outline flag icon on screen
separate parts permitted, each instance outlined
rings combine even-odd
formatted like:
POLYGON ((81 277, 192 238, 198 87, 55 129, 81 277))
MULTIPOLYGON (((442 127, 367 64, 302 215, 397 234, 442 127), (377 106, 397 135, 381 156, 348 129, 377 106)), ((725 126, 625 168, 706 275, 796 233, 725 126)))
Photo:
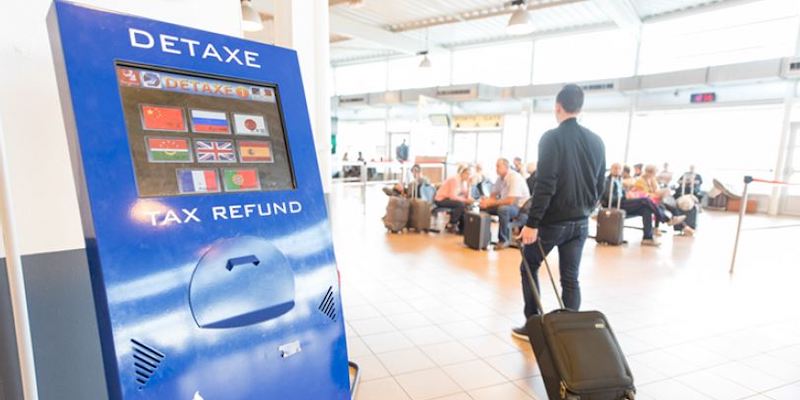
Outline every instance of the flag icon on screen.
POLYGON ((220 140, 195 140, 195 148, 196 158, 198 162, 208 162, 212 163, 217 162, 236 162, 236 157, 232 141, 220 140))
POLYGON ((239 153, 241 162, 246 163, 273 163, 273 157, 271 149, 271 143, 263 141, 239 141, 239 153))
POLYGON ((226 113, 224 112, 197 110, 191 109, 191 120, 193 132, 202 133, 230 133, 229 125, 226 113))
POLYGON ((258 176, 258 171, 254 169, 225 169, 223 172, 223 182, 225 190, 229 192, 238 191, 260 190, 260 182, 258 176))
POLYGON ((143 128, 147 130, 156 130, 167 131, 186 132, 186 123, 184 117, 183 109, 178 107, 167 107, 142 105, 142 118, 143 128))
POLYGON ((162 83, 160 75, 158 73, 150 71, 143 71, 141 74, 142 86, 150 88, 162 88, 162 83))
POLYGON ((179 191, 183 194, 198 193, 212 193, 219 192, 220 189, 216 170, 201 170, 179 169, 177 172, 179 191))
POLYGON ((129 68, 122 67, 118 67, 117 70, 118 79, 120 84, 128 86, 140 86, 140 76, 139 71, 129 68))
POLYGON ((237 134, 269 136, 269 132, 266 125, 264 117, 259 115, 238 114, 234 114, 234 118, 236 131, 237 134))
POLYGON ((146 141, 149 162, 192 162, 192 157, 189 148, 189 143, 188 139, 176 138, 163 138, 147 137, 146 141))

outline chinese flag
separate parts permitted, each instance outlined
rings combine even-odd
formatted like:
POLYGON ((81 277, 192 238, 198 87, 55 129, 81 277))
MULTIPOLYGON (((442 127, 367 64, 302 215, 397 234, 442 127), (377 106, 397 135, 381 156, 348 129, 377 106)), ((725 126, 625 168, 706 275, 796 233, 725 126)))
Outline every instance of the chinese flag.
POLYGON ((184 116, 183 108, 173 107, 142 106, 142 116, 143 128, 149 130, 174 131, 186 132, 186 122, 184 116))

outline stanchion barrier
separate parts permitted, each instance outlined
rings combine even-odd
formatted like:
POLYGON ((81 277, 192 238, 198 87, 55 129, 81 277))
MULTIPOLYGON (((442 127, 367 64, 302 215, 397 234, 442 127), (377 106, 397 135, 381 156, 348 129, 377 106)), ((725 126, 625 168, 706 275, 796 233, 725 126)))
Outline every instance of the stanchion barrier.
POLYGON ((749 187, 750 183, 759 183, 782 186, 797 186, 799 185, 781 181, 755 178, 751 176, 744 176, 744 187, 741 199, 739 214, 733 252, 729 273, 732 274, 734 273, 742 227, 743 220, 746 212, 747 206, 749 187))

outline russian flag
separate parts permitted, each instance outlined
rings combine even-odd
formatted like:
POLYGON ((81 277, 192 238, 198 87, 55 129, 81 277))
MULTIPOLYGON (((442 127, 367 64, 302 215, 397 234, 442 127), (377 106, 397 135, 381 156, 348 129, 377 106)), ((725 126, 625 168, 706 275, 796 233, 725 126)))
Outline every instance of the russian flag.
POLYGON ((220 191, 216 170, 193 170, 185 169, 183 170, 178 170, 178 180, 180 192, 185 194, 194 193, 212 193, 220 191))
POLYGON ((201 133, 230 133, 229 123, 225 112, 220 112, 200 110, 191 110, 191 119, 193 131, 201 133))

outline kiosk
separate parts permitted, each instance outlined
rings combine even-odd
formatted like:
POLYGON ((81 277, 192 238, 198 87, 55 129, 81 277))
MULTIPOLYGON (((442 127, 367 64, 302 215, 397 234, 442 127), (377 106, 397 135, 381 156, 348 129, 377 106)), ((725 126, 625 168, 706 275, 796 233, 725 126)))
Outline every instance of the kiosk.
POLYGON ((296 53, 290 50, 137 17, 101 11, 57 0, 49 15, 49 27, 85 236, 109 393, 111 399, 229 400, 236 399, 350 399, 348 364, 337 273, 330 231, 296 53))

